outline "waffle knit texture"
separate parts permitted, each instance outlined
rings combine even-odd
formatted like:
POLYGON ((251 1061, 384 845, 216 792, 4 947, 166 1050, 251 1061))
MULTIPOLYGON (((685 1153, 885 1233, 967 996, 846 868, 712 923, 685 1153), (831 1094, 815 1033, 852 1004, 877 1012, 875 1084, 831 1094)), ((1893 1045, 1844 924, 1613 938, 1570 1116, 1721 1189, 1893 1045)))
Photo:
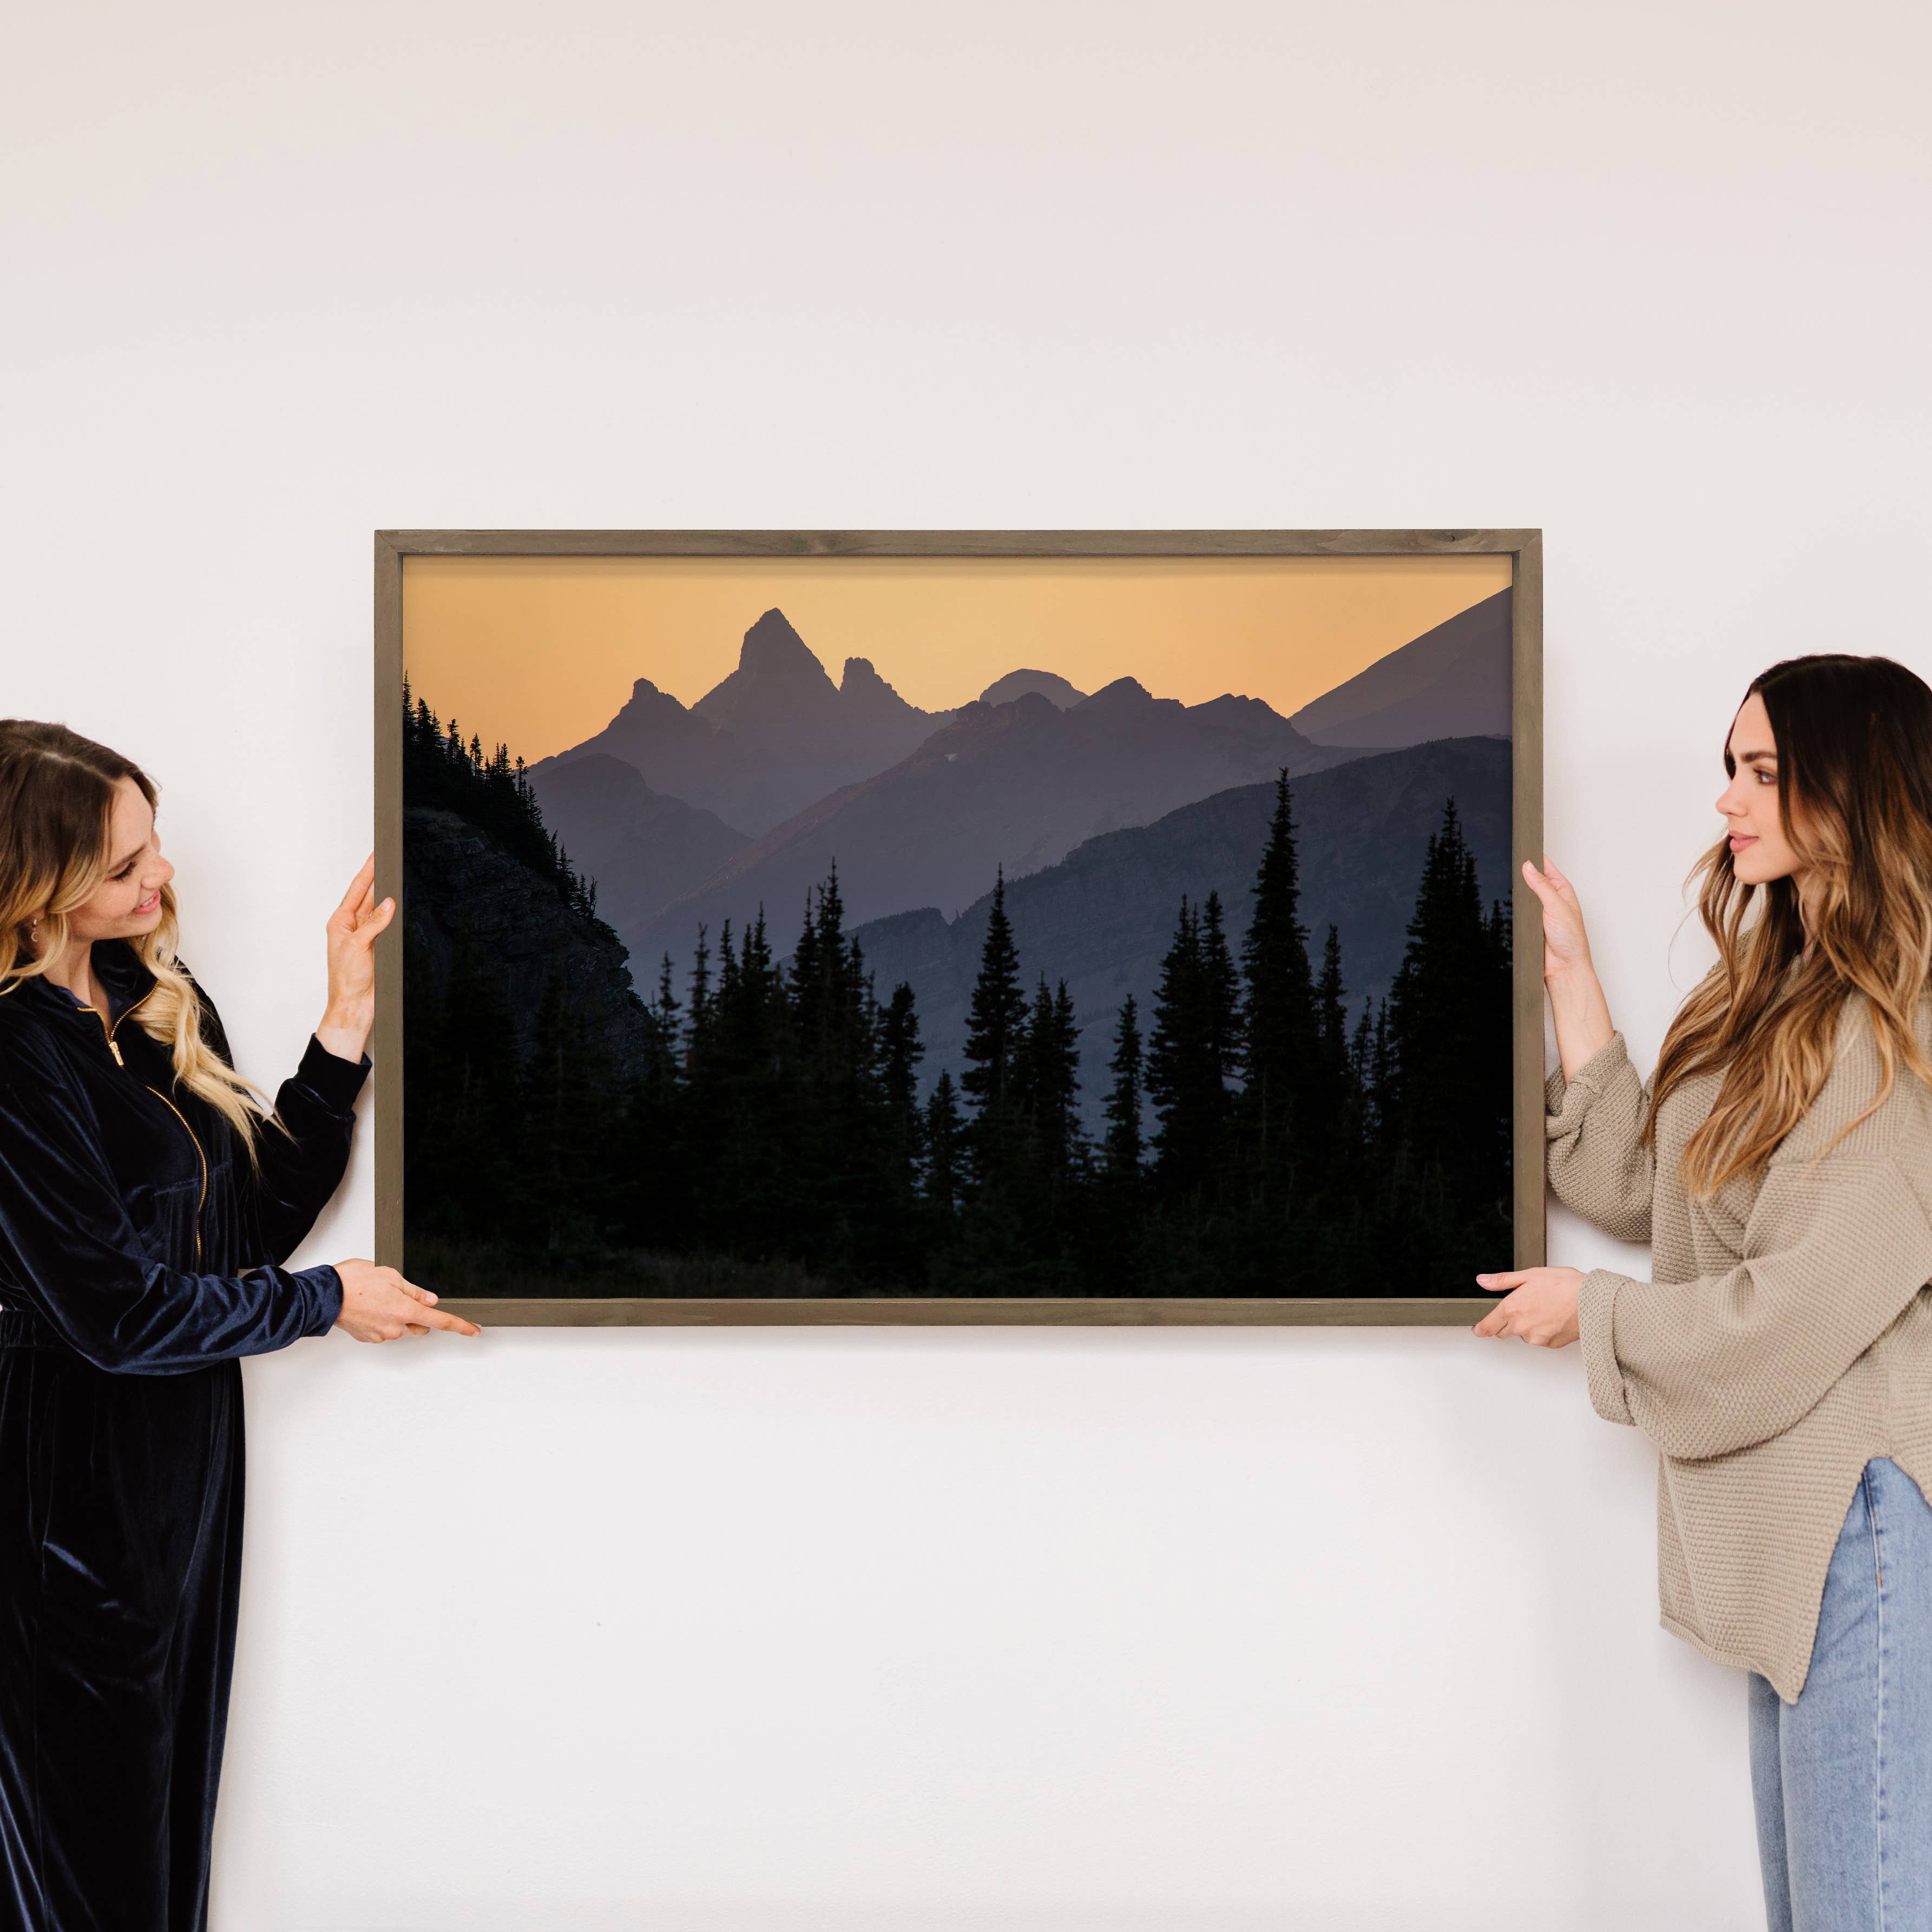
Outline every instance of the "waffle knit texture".
MULTIPOLYGON (((1579 1297, 1581 1340, 1592 1405, 1609 1420, 1640 1427, 1658 1447, 1659 1592, 1664 1625, 1718 1662, 1760 1672, 1786 1701, 1796 1701, 1808 1676, 1826 1574, 1852 1496, 1868 1460, 1889 1456, 1932 1495, 1932 1091, 1902 1067, 1883 1106, 1840 1138, 1878 1092, 1881 1066, 1865 1000, 1852 994, 1840 1022, 1832 1072, 1810 1109, 1758 1175, 1738 1177, 1709 1198, 1689 1197, 1681 1174, 1683 1149, 1714 1103, 1721 1076, 1704 1074, 1677 1088, 1659 1112, 1654 1151, 1639 1138, 1650 1098, 1617 1034, 1566 1082, 1559 1069, 1546 1084, 1548 1178, 1560 1201, 1620 1240, 1652 1243, 1654 1279, 1644 1281, 1600 1268, 1586 1275, 1579 1297)), ((1922 1045, 1932 1041, 1932 1001, 1919 1016, 1922 1045)))

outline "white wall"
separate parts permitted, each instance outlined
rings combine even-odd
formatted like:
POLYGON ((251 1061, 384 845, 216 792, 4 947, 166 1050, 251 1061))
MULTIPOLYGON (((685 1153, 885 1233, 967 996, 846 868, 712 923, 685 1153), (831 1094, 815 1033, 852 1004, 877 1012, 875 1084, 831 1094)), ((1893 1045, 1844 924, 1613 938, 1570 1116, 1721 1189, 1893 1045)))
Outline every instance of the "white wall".
MULTIPOLYGON (((1911 4, 1306 4, 642 7, 610 4, 113 7, 79 1, 11 14, 0 85, 4 709, 68 719, 160 774, 190 944, 254 1071, 279 1078, 320 1009, 320 920, 370 844, 370 532, 377 526, 1544 526, 1548 536, 1549 833, 1583 891, 1614 1007, 1645 1058, 1697 963, 1677 883, 1711 830, 1720 736, 1745 678, 1777 656, 1820 646, 1894 650, 1927 672, 1924 10, 1911 4)), ((1590 1414, 1577 1361, 1445 1333, 514 1332, 371 1351, 334 1336, 254 1365, 249 1574, 218 1863, 217 1932, 954 1932, 1743 1928, 1760 1923, 1743 1755, 1742 1685, 1655 1628, 1649 1455, 1590 1414)), ((367 1143, 308 1258, 367 1251, 372 1211, 367 1143)), ((1588 1263, 1609 1246, 1558 1218, 1556 1258, 1588 1263)))

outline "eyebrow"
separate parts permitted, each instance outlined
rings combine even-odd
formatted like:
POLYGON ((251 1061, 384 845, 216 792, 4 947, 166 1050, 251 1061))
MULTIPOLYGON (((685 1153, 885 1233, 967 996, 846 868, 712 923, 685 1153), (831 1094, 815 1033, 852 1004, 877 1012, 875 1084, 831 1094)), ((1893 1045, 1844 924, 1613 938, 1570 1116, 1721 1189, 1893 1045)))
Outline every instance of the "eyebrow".
POLYGON ((1775 764, 1777 755, 1774 750, 1755 749, 1733 754, 1736 762, 1744 764, 1775 764))
POLYGON ((119 860, 111 864, 109 868, 110 872, 117 872, 133 864, 146 849, 146 840, 143 844, 119 860))

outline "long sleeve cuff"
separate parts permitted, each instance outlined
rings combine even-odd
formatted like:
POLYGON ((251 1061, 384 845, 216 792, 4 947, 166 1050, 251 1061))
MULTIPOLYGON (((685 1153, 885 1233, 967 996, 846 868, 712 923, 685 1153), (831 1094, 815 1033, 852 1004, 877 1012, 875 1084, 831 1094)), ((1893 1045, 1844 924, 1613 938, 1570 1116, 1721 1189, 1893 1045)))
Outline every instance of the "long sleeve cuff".
POLYGON ((1608 1422, 1634 1426, 1634 1420, 1628 1406, 1622 1372, 1615 1353, 1614 1318, 1617 1293, 1627 1279, 1610 1270, 1599 1269, 1586 1273, 1579 1290, 1578 1320, 1589 1397, 1596 1412, 1608 1422))
POLYGON ((1628 1064, 1627 1049, 1622 1034, 1616 1032, 1567 1081, 1560 1065, 1547 1075, 1545 1088, 1546 1139, 1556 1141, 1576 1131, 1592 1103, 1600 1096, 1616 1072, 1628 1064))
POLYGON ((293 1278, 305 1286, 311 1304, 311 1315, 302 1332, 305 1336, 325 1336, 330 1331, 340 1315, 344 1296, 339 1274, 333 1265, 326 1264, 292 1272, 293 1278))
POLYGON ((373 1064, 367 1053, 354 1064, 332 1054, 312 1034, 294 1077, 310 1089, 332 1110, 342 1114, 352 1112, 356 1099, 373 1064))

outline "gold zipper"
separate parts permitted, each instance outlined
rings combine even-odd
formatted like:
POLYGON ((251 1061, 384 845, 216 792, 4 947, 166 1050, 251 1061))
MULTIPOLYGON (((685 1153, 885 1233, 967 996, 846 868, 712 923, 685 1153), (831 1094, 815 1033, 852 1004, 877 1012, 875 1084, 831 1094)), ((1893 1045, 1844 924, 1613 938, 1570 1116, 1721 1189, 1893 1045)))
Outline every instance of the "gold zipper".
MULTIPOLYGON (((200 1225, 200 1214, 206 1202, 208 1184, 208 1168, 205 1149, 181 1111, 159 1090, 147 1085, 146 1089, 162 1100, 180 1122, 195 1148, 201 1168, 202 1184, 196 1212, 194 1234, 196 1269, 199 1272, 202 1257, 202 1242, 200 1225)), ((97 1008, 88 1005, 84 1010, 94 1012, 102 1024, 110 1049, 116 1064, 125 1069, 124 1058, 113 1036, 119 1024, 152 994, 153 987, 128 1006, 110 1024, 97 1008)))
POLYGON ((124 1067, 125 1064, 114 1036, 119 1024, 150 997, 154 988, 152 986, 139 999, 124 1009, 120 1016, 110 1025, 104 1020, 110 1047, 117 1063, 124 1067))
POLYGON ((120 1024, 150 997, 154 988, 152 986, 140 998, 128 1006, 110 1024, 98 1009, 89 1004, 83 1004, 81 1009, 94 1013, 102 1025, 110 1052, 117 1064, 124 1067, 124 1060, 114 1036, 120 1024))

